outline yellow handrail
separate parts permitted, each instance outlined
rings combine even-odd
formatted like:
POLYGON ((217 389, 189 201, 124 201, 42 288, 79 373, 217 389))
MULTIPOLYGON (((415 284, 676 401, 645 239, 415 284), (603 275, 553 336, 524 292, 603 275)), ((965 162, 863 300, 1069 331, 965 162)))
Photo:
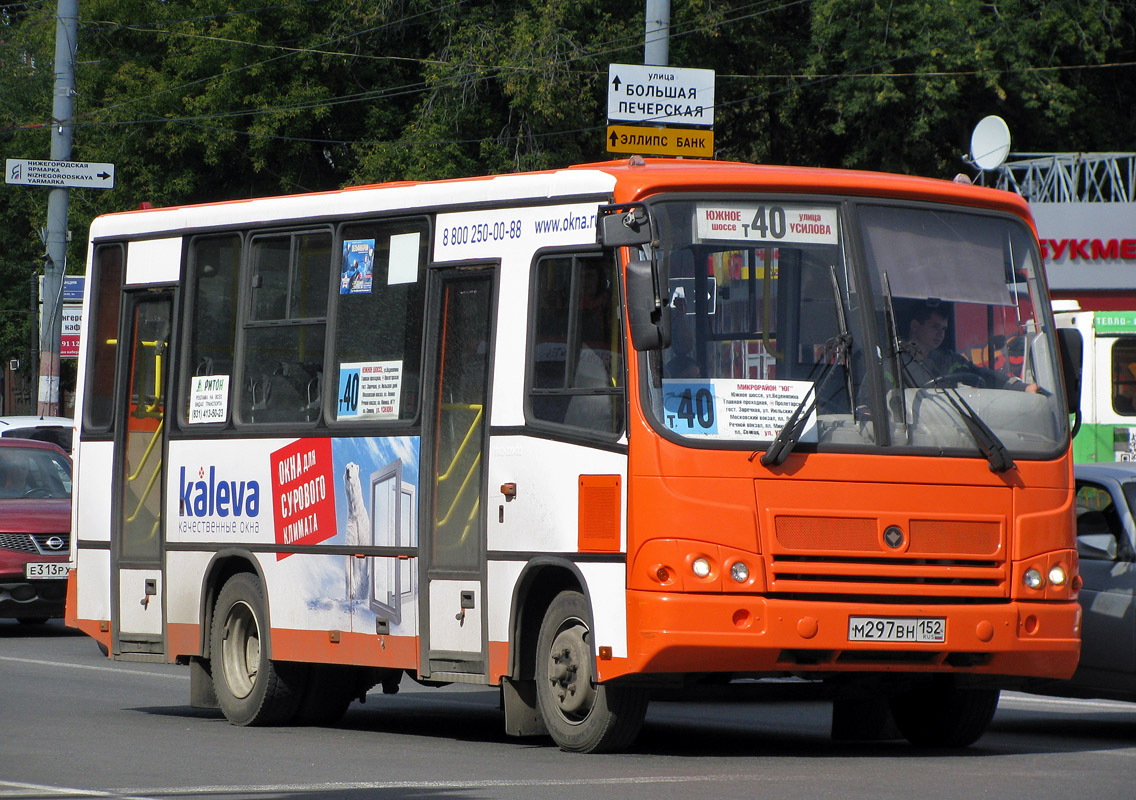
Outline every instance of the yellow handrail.
POLYGON ((142 457, 137 470, 126 479, 128 483, 132 482, 138 478, 156 444, 160 439, 162 430, 164 426, 164 416, 160 421, 142 457))
POLYGON ((159 460, 151 477, 132 515, 126 518, 126 523, 131 523, 135 521, 142 509, 159 476, 162 472, 162 462, 159 460))
POLYGON ((478 454, 466 475, 465 479, 455 495, 447 512, 444 518, 437 523, 437 527, 443 527, 448 523, 454 511, 457 507, 475 472, 480 463, 481 455, 478 454))
POLYGON ((154 382, 153 393, 154 403, 145 404, 145 411, 151 414, 162 407, 162 385, 161 381, 162 369, 162 353, 158 346, 164 347, 167 343, 165 340, 159 340, 147 341, 143 340, 138 343, 144 347, 148 347, 153 348, 157 351, 154 355, 154 382))
POLYGON ((469 429, 445 473, 437 478, 437 483, 441 484, 451 477, 451 475, 469 443, 482 418, 484 411, 484 406, 480 404, 443 404, 441 409, 450 411, 459 410, 476 410, 477 414, 471 423, 469 429))
POLYGON ((473 527, 480 504, 480 498, 476 496, 473 506, 469 515, 467 518, 466 524, 458 543, 459 546, 465 543, 473 527))
MULTIPOLYGON (((451 403, 442 405, 442 410, 455 411, 476 411, 476 415, 471 422, 468 430, 444 473, 437 478, 438 486, 455 475, 455 471, 480 425, 484 414, 484 404, 464 404, 451 403)), ((436 527, 440 529, 448 525, 461 503, 481 463, 482 455, 479 451, 466 472, 462 482, 443 517, 436 522, 436 527)), ((471 530, 480 505, 480 497, 475 495, 465 526, 459 539, 448 547, 456 547, 465 543, 471 530)))

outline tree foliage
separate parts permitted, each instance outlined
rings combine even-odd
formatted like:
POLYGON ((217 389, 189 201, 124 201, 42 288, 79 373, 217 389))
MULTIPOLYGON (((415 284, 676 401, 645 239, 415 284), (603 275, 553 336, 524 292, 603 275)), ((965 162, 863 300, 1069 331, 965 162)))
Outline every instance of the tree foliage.
MULTIPOLYGON (((118 185, 111 191, 72 191, 70 271, 81 272, 85 256, 82 232, 96 214, 115 210, 334 188, 349 183, 436 178, 553 167, 609 157, 604 148, 607 64, 643 61, 644 5, 602 0, 186 0, 81 0, 73 160, 114 162, 118 185)), ((716 154, 719 158, 803 165, 840 166, 948 176, 963 169, 970 129, 984 115, 997 112, 1009 122, 1016 151, 1134 150, 1136 78, 1136 0, 673 0, 670 65, 716 70, 716 154)), ((48 157, 55 25, 53 0, 0 4, 0 137, 6 159, 48 157)), ((40 264, 47 189, 4 186, 0 195, 0 358, 26 350, 31 327, 27 281, 40 264)))

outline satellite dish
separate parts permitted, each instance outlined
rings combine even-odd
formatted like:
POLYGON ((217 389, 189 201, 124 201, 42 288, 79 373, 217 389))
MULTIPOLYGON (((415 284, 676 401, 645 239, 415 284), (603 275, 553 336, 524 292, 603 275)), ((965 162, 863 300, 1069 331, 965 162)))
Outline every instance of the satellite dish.
POLYGON ((1000 116, 991 115, 982 119, 974 128, 971 139, 971 158, 973 163, 982 170, 992 170, 1003 164, 1010 150, 1010 134, 1007 124, 1000 116))

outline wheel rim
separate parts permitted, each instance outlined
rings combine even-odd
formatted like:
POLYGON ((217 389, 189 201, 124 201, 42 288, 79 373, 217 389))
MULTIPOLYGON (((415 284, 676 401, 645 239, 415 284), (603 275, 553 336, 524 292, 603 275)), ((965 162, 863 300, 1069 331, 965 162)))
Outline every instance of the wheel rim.
POLYGON ((593 683, 591 649, 587 641, 589 632, 587 626, 581 619, 568 619, 561 625, 548 654, 547 673, 552 698, 559 713, 568 723, 577 724, 586 719, 594 704, 596 693, 593 683))
POLYGON ((239 602, 231 607, 226 618, 221 656, 225 679, 231 693, 238 699, 243 699, 251 693, 255 685, 259 668, 260 653, 259 630, 255 614, 247 603, 239 602))

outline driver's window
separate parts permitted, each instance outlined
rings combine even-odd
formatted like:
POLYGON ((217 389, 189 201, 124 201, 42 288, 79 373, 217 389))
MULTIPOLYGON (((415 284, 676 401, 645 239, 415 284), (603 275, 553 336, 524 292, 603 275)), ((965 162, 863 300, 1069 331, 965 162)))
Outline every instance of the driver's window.
POLYGON ((948 301, 935 298, 894 298, 898 338, 904 343, 901 363, 905 384, 909 386, 949 383, 992 389, 1030 390, 1034 380, 1027 357, 1027 336, 1014 330, 1012 320, 1005 317, 1007 310, 981 304, 948 301))

